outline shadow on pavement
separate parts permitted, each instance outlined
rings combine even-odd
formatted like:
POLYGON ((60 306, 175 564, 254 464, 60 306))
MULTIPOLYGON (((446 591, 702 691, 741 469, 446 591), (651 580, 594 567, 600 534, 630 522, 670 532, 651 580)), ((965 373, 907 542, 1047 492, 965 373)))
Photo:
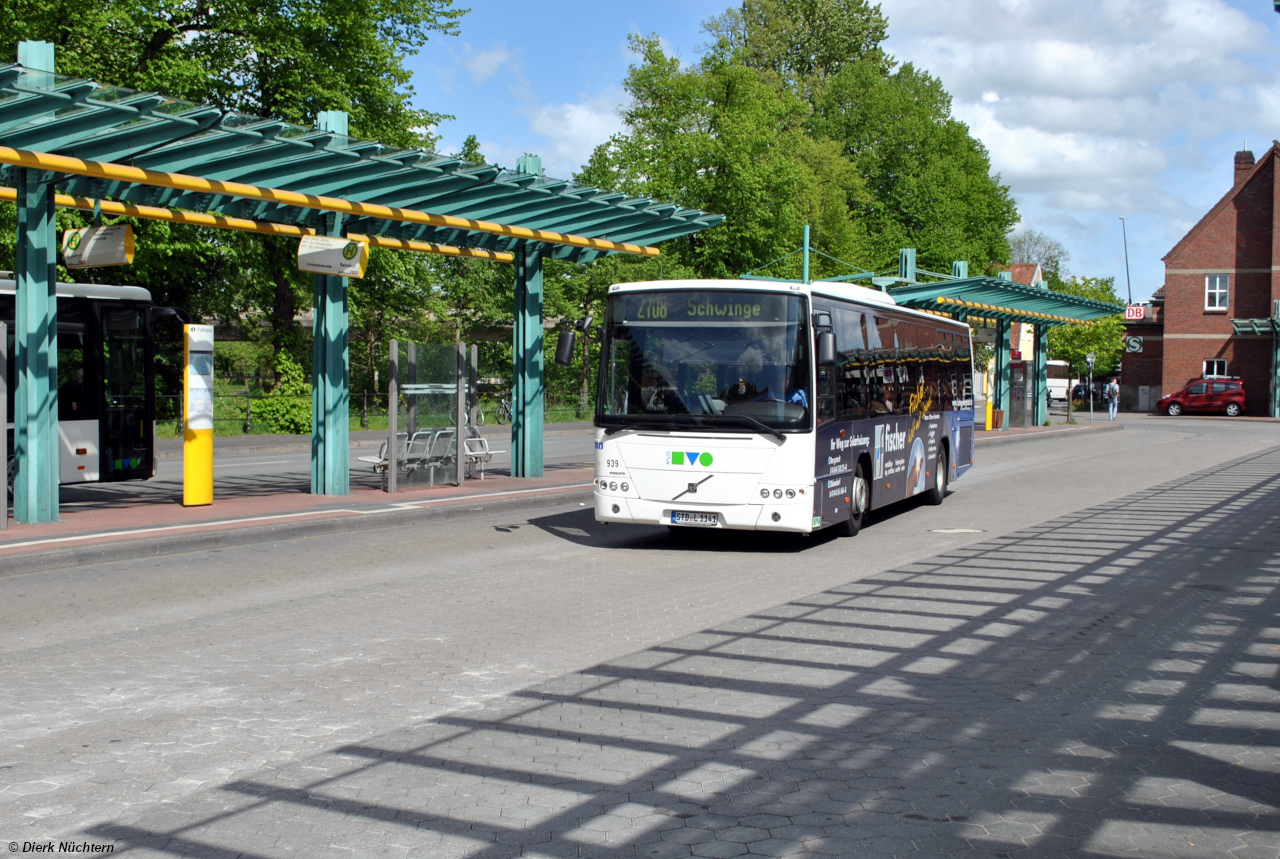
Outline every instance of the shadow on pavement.
MULTIPOLYGON (((160 855, 240 856, 337 855, 331 846, 383 846, 414 856, 731 856, 740 854, 1057 856, 1273 856, 1280 852, 1280 621, 1280 453, 1277 449, 1021 531, 796 600, 506 696, 481 710, 437 718, 164 805, 168 824, 103 823, 88 834, 160 855)), ((570 528, 594 534, 586 512, 537 520, 548 531, 570 528)), ((759 550, 729 540, 707 551, 759 550)))

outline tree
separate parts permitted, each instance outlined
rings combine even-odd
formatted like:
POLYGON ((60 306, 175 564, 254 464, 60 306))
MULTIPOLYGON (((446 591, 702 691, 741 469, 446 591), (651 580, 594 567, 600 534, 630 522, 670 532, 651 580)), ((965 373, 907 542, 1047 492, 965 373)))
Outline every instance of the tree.
POLYGON ((631 44, 643 59, 631 69, 626 85, 634 101, 624 115, 629 130, 598 148, 578 178, 582 181, 729 215, 723 225, 666 245, 673 256, 705 277, 735 276, 779 257, 798 246, 804 223, 814 223, 814 244, 837 258, 857 258, 862 246, 857 226, 850 217, 850 202, 865 198, 863 179, 841 158, 837 144, 809 136, 805 127, 809 112, 806 102, 790 91, 776 87, 735 58, 710 55, 691 71, 663 52, 656 38, 634 38, 631 44))
MULTIPOLYGON (((1084 376, 1089 373, 1085 355, 1091 352, 1097 356, 1093 372, 1094 378, 1108 375, 1118 370, 1122 353, 1124 329, 1122 317, 1118 314, 1083 325, 1067 325, 1051 329, 1048 338, 1049 359, 1068 361, 1074 376, 1084 376)), ((1073 277, 1065 281, 1054 279, 1049 282, 1052 290, 1084 298, 1118 304, 1119 298, 1115 291, 1114 278, 1073 277)))
POLYGON ((816 77, 836 74, 850 63, 869 58, 884 63, 887 59, 879 47, 887 35, 887 21, 878 8, 863 0, 746 0, 742 4, 704 22, 703 30, 714 39, 708 50, 725 50, 741 55, 744 63, 753 68, 769 70, 793 86, 816 77))
MULTIPOLYGON (((57 45, 57 72, 203 103, 254 116, 272 116, 311 126, 320 110, 347 110, 351 134, 400 147, 430 147, 437 140, 430 130, 443 116, 413 107, 414 94, 404 60, 423 46, 431 34, 456 34, 463 10, 453 8, 451 0, 315 0, 302 4, 285 0, 183 0, 166 4, 152 0, 115 0, 106 4, 78 0, 13 0, 0 5, 0 60, 14 62, 18 40, 45 40, 57 45)), ((304 335, 295 322, 298 307, 308 304, 312 279, 296 272, 296 241, 148 222, 135 223, 140 257, 147 254, 155 261, 109 272, 111 280, 148 287, 156 301, 189 308, 199 316, 216 315, 222 323, 238 324, 247 317, 267 324, 275 349, 288 349, 305 361, 304 335)), ((1 257, 12 256, 11 233, 6 232, 1 257)))
POLYGON ((1067 274, 1062 267, 1069 258, 1069 253, 1061 243, 1040 232, 1027 228, 1012 234, 1009 239, 1011 263, 1039 265, 1047 279, 1051 275, 1063 277, 1067 274))
POLYGON ((950 113, 951 100, 937 80, 908 64, 900 67, 880 49, 886 26, 878 8, 860 0, 750 0, 705 24, 715 41, 695 66, 687 67, 661 50, 657 36, 631 40, 638 57, 624 84, 633 101, 623 114, 626 130, 598 148, 579 178, 584 182, 676 202, 727 215, 725 224, 674 244, 675 255, 703 276, 734 276, 762 265, 797 247, 802 225, 812 224, 815 246, 832 256, 878 269, 893 267, 899 247, 918 247, 921 267, 948 271, 952 260, 965 259, 981 270, 1008 259, 1007 233, 1018 217, 1007 188, 991 175, 988 153, 950 113))

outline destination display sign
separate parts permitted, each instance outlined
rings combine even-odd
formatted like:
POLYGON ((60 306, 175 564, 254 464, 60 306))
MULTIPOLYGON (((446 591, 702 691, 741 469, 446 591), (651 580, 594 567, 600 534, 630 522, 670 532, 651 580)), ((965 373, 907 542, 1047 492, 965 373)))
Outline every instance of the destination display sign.
POLYGON ((757 292, 697 291, 671 291, 665 292, 624 294, 615 298, 615 318, 627 323, 652 322, 690 322, 697 323, 720 322, 782 322, 796 319, 799 309, 798 297, 757 292))
POLYGON ((92 227, 64 231, 62 247, 64 264, 69 268, 105 267, 131 264, 134 257, 134 238, 131 226, 124 224, 102 227, 92 227))

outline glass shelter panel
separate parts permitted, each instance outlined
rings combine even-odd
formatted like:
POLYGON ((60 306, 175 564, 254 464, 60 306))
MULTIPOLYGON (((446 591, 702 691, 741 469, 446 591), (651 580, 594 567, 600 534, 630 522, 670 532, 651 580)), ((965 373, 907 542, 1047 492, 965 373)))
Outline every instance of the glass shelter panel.
POLYGON ((398 483, 459 483, 458 430, 456 425, 458 406, 458 347, 453 344, 400 343, 398 351, 398 438, 400 450, 397 456, 398 483))

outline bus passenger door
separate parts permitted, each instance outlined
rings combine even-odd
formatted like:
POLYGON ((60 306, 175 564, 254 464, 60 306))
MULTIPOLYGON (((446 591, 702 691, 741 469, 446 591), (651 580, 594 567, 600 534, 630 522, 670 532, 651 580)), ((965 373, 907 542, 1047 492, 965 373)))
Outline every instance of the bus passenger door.
POLYGON ((59 460, 59 482, 63 484, 94 482, 100 480, 100 411, 92 395, 92 378, 93 354, 87 303, 80 299, 65 299, 59 302, 57 323, 58 327, 57 354, 59 460))
POLYGON ((151 478, 154 450, 154 423, 155 403, 149 314, 145 306, 121 302, 102 302, 95 305, 101 348, 101 480, 105 482, 151 478))

